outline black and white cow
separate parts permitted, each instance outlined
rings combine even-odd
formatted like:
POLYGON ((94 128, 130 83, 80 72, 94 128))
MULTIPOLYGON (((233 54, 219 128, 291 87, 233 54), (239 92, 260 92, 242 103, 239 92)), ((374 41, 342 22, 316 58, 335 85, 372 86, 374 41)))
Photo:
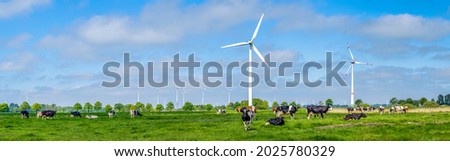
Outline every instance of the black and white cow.
POLYGON ((136 116, 144 116, 137 110, 130 110, 130 114, 131 118, 134 118, 136 116))
POLYGON ((23 110, 22 109, 21 114, 22 119, 26 117, 27 118, 29 118, 29 112, 27 110, 23 110))
POLYGON ((108 112, 108 114, 109 118, 113 118, 115 115, 116 114, 115 111, 111 110, 108 112))
POLYGON ((250 127, 251 123, 256 115, 253 111, 247 108, 241 108, 240 111, 242 114, 242 119, 244 126, 244 128, 246 131, 250 129, 250 127))
POLYGON ((46 119, 53 118, 56 113, 56 111, 48 110, 43 110, 45 111, 41 111, 37 113, 37 117, 40 118, 41 116, 43 120, 44 118, 46 119))
POLYGON ((385 107, 381 106, 380 105, 378 109, 379 113, 379 114, 383 114, 385 109, 385 107))
POLYGON ((276 114, 276 117, 278 117, 285 114, 290 114, 291 118, 292 119, 293 119, 295 114, 298 110, 298 107, 294 106, 279 106, 275 109, 274 113, 276 114))
POLYGON ((225 109, 217 109, 216 113, 219 114, 226 114, 226 113, 225 109))
POLYGON ((344 120, 358 120, 362 117, 364 118, 368 117, 363 113, 353 113, 351 114, 347 114, 344 118, 344 120))
POLYGON ((272 118, 266 121, 266 125, 272 124, 270 125, 280 126, 285 124, 283 117, 279 116, 280 117, 272 118))
POLYGON ((348 113, 355 111, 357 109, 350 107, 347 108, 348 113))
POLYGON ((321 106, 309 105, 311 106, 307 106, 307 114, 308 120, 312 114, 320 114, 322 119, 323 119, 323 114, 327 113, 330 110, 332 110, 332 107, 330 106, 321 106))
POLYGON ((71 112, 71 116, 69 117, 77 117, 81 118, 82 117, 80 112, 76 111, 72 111, 74 112, 71 112))

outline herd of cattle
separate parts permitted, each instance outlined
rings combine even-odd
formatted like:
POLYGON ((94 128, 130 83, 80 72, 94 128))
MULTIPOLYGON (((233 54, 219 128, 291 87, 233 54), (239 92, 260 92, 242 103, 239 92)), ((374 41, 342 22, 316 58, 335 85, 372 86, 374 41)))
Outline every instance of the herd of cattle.
MULTIPOLYGON (((50 119, 54 117, 56 113, 56 111, 50 110, 46 110, 42 111, 38 111, 36 114, 37 118, 48 119, 50 119)), ((137 116, 144 116, 137 110, 130 110, 130 117, 133 118, 137 116)), ((74 112, 70 112, 70 117, 77 117, 82 118, 81 113, 78 111, 72 111, 74 112)), ((29 112, 26 110, 22 110, 21 113, 22 118, 29 118, 29 112)), ((108 111, 108 116, 109 118, 113 118, 116 114, 116 112, 112 110, 108 111)), ((89 119, 96 119, 100 117, 96 115, 95 115, 86 115, 86 118, 89 119)))
MULTIPOLYGON (((298 107, 294 106, 280 106, 272 109, 276 117, 270 119, 266 121, 266 125, 272 125, 279 126, 285 124, 284 119, 281 115, 285 115, 289 114, 292 120, 294 117, 296 112, 298 112, 298 107)), ((367 108, 367 107, 362 108, 358 107, 356 108, 347 108, 348 114, 342 119, 347 120, 358 120, 362 118, 366 118, 368 116, 364 112, 376 111, 376 107, 371 107, 367 108), (360 111, 360 113, 351 113, 355 111, 360 111)), ((237 108, 236 111, 242 113, 242 119, 244 126, 244 130, 249 130, 251 123, 256 117, 256 112, 257 112, 255 107, 251 106, 252 107, 237 108)), ((315 118, 320 115, 321 118, 324 118, 324 114, 333 109, 331 106, 321 106, 311 105, 306 107, 308 120, 313 114, 315 118)), ((394 106, 389 109, 389 114, 394 113, 405 113, 409 110, 407 106, 394 106)), ((385 107, 381 106, 377 109, 380 114, 383 114, 385 110, 385 107)), ((218 112, 219 114, 219 109, 218 112)))
MULTIPOLYGON (((409 109, 408 106, 392 106, 389 110, 389 114, 394 113, 406 113, 408 110, 409 109)), ((358 107, 356 108, 347 108, 347 110, 348 112, 357 111, 365 112, 370 111, 368 112, 374 111, 377 109, 374 107, 368 107, 370 108, 365 107, 361 108, 362 107, 358 107)), ((381 106, 379 106, 378 111, 381 115, 382 114, 385 112, 385 107, 381 106)))
MULTIPOLYGON (((284 120, 283 115, 290 115, 291 119, 294 119, 295 115, 298 111, 298 107, 294 106, 280 106, 272 109, 276 117, 270 119, 266 121, 266 125, 272 125, 279 126, 285 124, 284 120)), ((256 120, 256 114, 257 112, 255 106, 249 106, 251 107, 237 108, 236 111, 242 113, 242 119, 244 126, 244 130, 249 130, 253 120, 256 120)), ((348 114, 342 119, 347 120, 358 120, 367 117, 363 112, 374 111, 377 109, 374 107, 365 108, 358 107, 356 108, 347 108, 348 114), (362 113, 351 113, 355 111, 359 111, 362 113)), ((324 118, 324 114, 333 109, 331 106, 321 106, 311 105, 306 107, 307 113, 307 117, 309 120, 311 116, 317 117, 320 115, 321 118, 324 118)), ((37 118, 50 119, 54 117, 57 111, 49 110, 45 110, 37 112, 37 118)), ((394 113, 405 113, 409 110, 407 106, 394 106, 389 109, 389 114, 394 113)), ((130 110, 130 117, 133 118, 137 116, 143 116, 138 110, 130 110)), ((77 117, 82 118, 81 113, 77 111, 72 111, 70 117, 77 117)), ((24 109, 21 113, 22 118, 29 118, 29 112, 24 109)), ((112 118, 117 114, 114 110, 108 111, 108 117, 112 118)), ((379 105, 378 112, 382 115, 385 111, 385 107, 379 105)), ((86 119, 96 119, 100 117, 93 115, 86 115, 86 119)), ((217 112, 219 114, 225 114, 226 112, 222 109, 218 109, 217 112)))

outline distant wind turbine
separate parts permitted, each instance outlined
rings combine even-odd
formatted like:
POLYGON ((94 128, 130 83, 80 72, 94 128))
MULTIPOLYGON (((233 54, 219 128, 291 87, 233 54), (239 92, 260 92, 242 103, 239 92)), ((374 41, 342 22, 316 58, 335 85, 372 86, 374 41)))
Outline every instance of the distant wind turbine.
POLYGON ((351 96, 350 107, 354 107, 355 100, 354 99, 355 94, 354 87, 354 65, 356 64, 371 65, 371 64, 363 62, 360 62, 356 61, 354 57, 350 48, 350 46, 347 42, 347 46, 351 57, 351 64, 348 69, 346 76, 351 68, 351 96))
POLYGON ((264 16, 264 14, 263 13, 256 28, 251 39, 249 41, 245 42, 241 42, 224 46, 220 47, 223 48, 234 47, 238 46, 249 45, 249 74, 248 81, 249 85, 248 90, 248 105, 249 107, 253 106, 252 103, 252 74, 252 68, 251 64, 252 60, 252 51, 254 51, 261 60, 263 62, 267 65, 267 64, 264 58, 256 47, 257 46, 254 46, 253 42, 256 37, 262 20, 264 16))

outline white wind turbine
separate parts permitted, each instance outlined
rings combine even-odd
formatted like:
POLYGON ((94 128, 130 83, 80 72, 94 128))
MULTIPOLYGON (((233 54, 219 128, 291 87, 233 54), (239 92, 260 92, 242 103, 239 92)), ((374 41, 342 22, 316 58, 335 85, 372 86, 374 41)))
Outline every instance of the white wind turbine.
POLYGON ((350 46, 347 42, 347 46, 351 57, 351 64, 348 69, 346 76, 351 68, 351 95, 350 106, 353 107, 354 107, 355 100, 354 99, 355 94, 354 87, 354 65, 356 64, 371 65, 371 64, 363 62, 359 62, 355 60, 351 50, 350 47, 350 46))
POLYGON ((229 45, 223 46, 221 48, 235 47, 238 46, 249 45, 249 73, 248 80, 249 84, 248 91, 248 107, 253 106, 252 103, 252 77, 251 72, 252 74, 252 68, 251 64, 252 60, 252 52, 253 50, 262 61, 263 62, 267 64, 264 58, 259 51, 254 45, 253 42, 256 37, 262 20, 264 16, 264 14, 262 14, 262 15, 257 26, 251 39, 247 42, 241 42, 229 45))

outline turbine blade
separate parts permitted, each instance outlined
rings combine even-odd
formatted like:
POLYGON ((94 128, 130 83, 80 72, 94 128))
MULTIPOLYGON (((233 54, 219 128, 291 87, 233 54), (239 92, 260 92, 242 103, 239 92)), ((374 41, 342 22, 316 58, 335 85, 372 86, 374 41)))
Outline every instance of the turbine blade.
POLYGON ((360 64, 371 65, 371 64, 363 62, 355 62, 355 64, 360 64))
POLYGON ((256 37, 260 27, 260 25, 264 16, 264 13, 263 13, 256 28, 252 37, 251 40, 252 42, 256 37))
POLYGON ((351 63, 345 75, 348 75, 349 72, 352 67, 352 65, 351 63))
POLYGON ((351 59, 354 60, 354 58, 352 52, 350 48, 350 46, 347 42, 347 45, 349 52, 351 56, 351 59))
POLYGON ((256 53, 263 63, 264 62, 268 67, 268 65, 264 58, 257 48, 255 47, 257 46, 251 45, 252 50, 256 53))
POLYGON ((241 43, 237 43, 224 46, 220 47, 223 48, 234 47, 239 46, 248 45, 248 42, 239 42, 241 43))

